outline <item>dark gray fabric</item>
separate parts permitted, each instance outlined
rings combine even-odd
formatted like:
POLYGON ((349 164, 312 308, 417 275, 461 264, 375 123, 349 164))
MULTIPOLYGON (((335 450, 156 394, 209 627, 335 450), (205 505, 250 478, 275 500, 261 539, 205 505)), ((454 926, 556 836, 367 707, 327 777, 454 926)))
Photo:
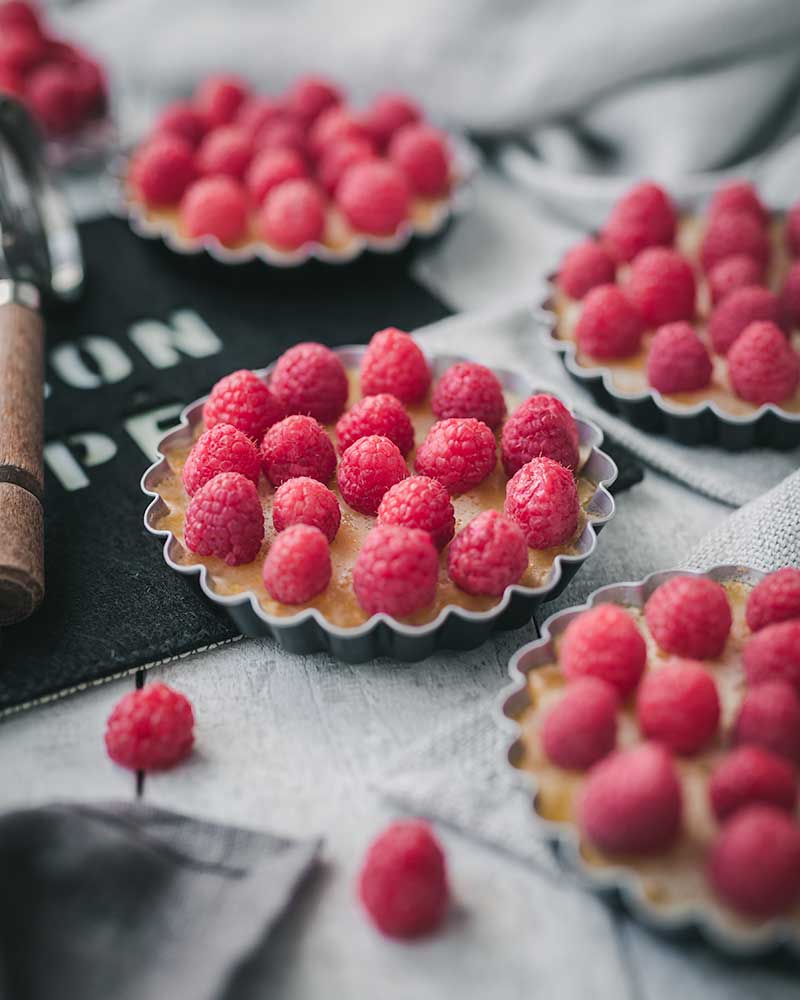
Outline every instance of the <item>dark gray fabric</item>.
POLYGON ((210 1000, 221 997, 239 968, 265 940, 314 861, 319 843, 292 841, 264 833, 206 822, 139 804, 113 803, 93 805, 67 804, 9 813, 0 818, 0 999, 9 1000, 210 1000))

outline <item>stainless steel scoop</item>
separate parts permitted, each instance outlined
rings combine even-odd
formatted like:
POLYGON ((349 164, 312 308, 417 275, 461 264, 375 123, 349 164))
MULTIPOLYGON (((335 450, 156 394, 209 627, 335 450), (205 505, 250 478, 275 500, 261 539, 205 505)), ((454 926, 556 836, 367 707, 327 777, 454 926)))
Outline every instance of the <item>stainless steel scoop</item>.
POLYGON ((44 162, 42 141, 36 125, 21 104, 9 97, 0 96, 0 626, 28 618, 44 597, 43 516, 43 402, 44 328, 40 308, 49 300, 71 300, 78 296, 83 284, 83 267, 79 239, 65 204, 48 177, 44 162))

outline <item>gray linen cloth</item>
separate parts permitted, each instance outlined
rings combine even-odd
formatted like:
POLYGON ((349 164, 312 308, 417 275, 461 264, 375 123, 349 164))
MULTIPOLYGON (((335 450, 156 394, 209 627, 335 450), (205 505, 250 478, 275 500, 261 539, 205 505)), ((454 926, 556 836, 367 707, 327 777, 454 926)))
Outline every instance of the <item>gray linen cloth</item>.
POLYGON ((0 899, 0 999, 5 1000, 177 1000, 218 1000, 267 937, 315 860, 318 843, 286 840, 269 834, 210 823, 139 804, 111 803, 92 805, 65 804, 8 813, 0 817, 0 899))

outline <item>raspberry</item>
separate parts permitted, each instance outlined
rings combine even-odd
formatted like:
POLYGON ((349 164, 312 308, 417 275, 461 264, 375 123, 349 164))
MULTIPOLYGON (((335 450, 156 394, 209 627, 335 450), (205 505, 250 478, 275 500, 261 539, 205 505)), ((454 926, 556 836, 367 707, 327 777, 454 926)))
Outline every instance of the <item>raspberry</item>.
POLYGON ((476 595, 501 596, 507 587, 518 582, 528 565, 528 549, 524 536, 518 526, 494 510, 486 510, 473 519, 453 540, 448 549, 448 573, 452 581, 463 591, 476 595))
POLYGON ((760 199, 754 186, 751 182, 742 180, 729 182, 720 186, 712 197, 708 211, 709 218, 728 212, 750 212, 763 227, 769 220, 769 214, 760 199))
POLYGON ((559 652, 561 668, 568 680, 576 681, 584 677, 596 678, 611 686, 622 699, 636 688, 645 668, 647 657, 647 647, 643 637, 630 615, 621 607, 611 604, 603 604, 581 613, 568 625, 561 642, 559 652))
POLYGON ((305 131, 297 121, 281 118, 266 122, 256 133, 254 143, 257 150, 278 149, 290 149, 304 157, 307 153, 307 145, 305 131))
POLYGON ((58 60, 73 74, 73 81, 79 92, 82 120, 105 109, 107 100, 107 88, 104 74, 98 63, 91 59, 83 53, 63 43, 55 43, 59 47, 58 60))
POLYGON ((800 617, 800 568, 786 567, 770 574, 755 586, 749 596, 746 609, 746 619, 748 627, 754 632, 758 631, 768 625, 800 617))
POLYGON ((287 250, 294 250, 308 243, 320 242, 324 236, 326 220, 325 203, 316 185, 307 179, 296 179, 283 182, 272 189, 267 196, 262 207, 259 220, 261 231, 267 242, 287 250))
POLYGON ((215 129, 207 134, 198 148, 196 162, 199 171, 206 176, 224 175, 239 180, 243 179, 251 160, 253 151, 251 138, 247 131, 236 125, 226 125, 215 129))
POLYGON ((377 512, 377 523, 397 525, 427 531, 437 549, 442 549, 453 537, 455 525, 454 508, 447 491, 437 480, 424 476, 410 476, 395 484, 384 494, 377 512))
POLYGON ((561 263, 558 275, 558 284, 564 293, 574 299, 582 299, 593 288, 600 285, 613 284, 615 280, 616 268, 615 262, 604 246, 592 240, 588 240, 570 249, 565 255, 561 263))
POLYGON ((480 421, 472 418, 450 418, 434 424, 416 451, 415 466, 418 473, 437 479, 451 494, 465 493, 480 484, 494 470, 497 459, 497 447, 495 438, 490 428, 480 421))
POLYGON ((645 250, 634 259, 625 288, 625 292, 646 326, 655 327, 675 321, 692 319, 695 311, 696 286, 692 268, 683 256, 672 248, 654 247, 645 250))
POLYGON ((584 770, 612 752, 616 747, 618 698, 613 688, 599 679, 587 676, 569 685, 553 708, 548 711, 542 724, 541 735, 542 748, 549 759, 558 766, 570 770, 584 770))
POLYGON ((797 800, 797 772, 790 762, 757 746, 743 746, 729 753, 715 768, 711 775, 709 783, 709 797, 715 816, 721 822, 743 807, 756 803, 768 804, 792 813, 797 800))
POLYGON ((708 385, 711 379, 713 367, 709 352, 691 325, 685 322, 676 322, 660 327, 651 343, 647 359, 647 373, 649 384, 658 391, 665 394, 698 390, 708 385))
POLYGON ((589 355, 601 359, 627 357, 636 353, 639 349, 643 332, 641 318, 622 290, 615 284, 595 286, 587 295, 575 329, 575 334, 580 350, 589 355))
POLYGON ((784 280, 780 295, 780 302, 781 316, 786 329, 790 330, 800 325, 800 261, 791 265, 784 280))
POLYGON ((363 117, 363 123, 379 149, 385 148, 396 131, 404 126, 420 121, 422 117, 421 109, 413 100, 405 95, 397 93, 387 93, 376 98, 363 117))
POLYGON ((538 394, 522 402, 503 427, 501 438, 501 452, 503 465, 507 475, 512 475, 534 458, 544 456, 555 460, 570 470, 575 470, 579 462, 579 439, 577 427, 571 414, 560 400, 547 394, 538 394))
POLYGON ((321 344, 313 342, 305 342, 296 345, 283 353, 278 360, 270 378, 270 388, 288 414, 301 414, 310 415, 322 423, 329 423, 335 420, 343 410, 349 391, 349 384, 344 366, 339 358, 333 351, 321 344))
POLYGON ((84 115, 83 99, 75 75, 68 67, 56 64, 45 64, 33 72, 27 81, 26 101, 31 110, 47 131, 58 134, 73 132, 80 125, 84 115))
POLYGON ((448 368, 439 380, 433 393, 431 405, 436 418, 443 419, 454 417, 479 419, 494 431, 501 425, 506 413, 506 406, 501 383, 495 374, 488 368, 480 364, 464 362, 455 364, 448 368))
POLYGON ((185 696, 163 683, 148 683, 143 688, 129 692, 118 701, 108 718, 105 734, 105 743, 108 755, 114 762, 132 770, 150 771, 172 767, 190 754, 194 740, 194 717, 191 704, 185 696))
POLYGON ((24 28, 34 31, 40 31, 39 19, 34 5, 23 0, 5 0, 0 6, 0 27, 3 31, 15 28, 24 28))
POLYGON ((796 763, 800 763, 800 698, 790 684, 782 680, 772 680, 753 687, 744 695, 734 727, 734 741, 737 745, 753 744, 763 747, 796 763))
POLYGON ((261 458, 264 471, 271 483, 277 487, 292 478, 306 476, 324 484, 329 481, 336 467, 336 455, 333 445, 324 428, 314 418, 304 415, 291 415, 270 427, 261 444, 261 458))
POLYGON ((4 65, 0 64, 0 94, 7 94, 13 97, 19 98, 23 98, 25 94, 25 82, 24 77, 4 65))
POLYGON ((643 182, 633 188, 616 203, 603 230, 603 240, 618 261, 630 261, 642 250, 649 246, 672 245, 675 236, 677 213, 665 191, 651 182, 643 182))
POLYGON ((218 423, 203 433, 194 445, 183 467, 182 478, 187 493, 191 496, 208 481, 218 474, 224 472, 238 472, 257 485, 260 473, 260 460, 258 451, 251 439, 231 424, 218 423))
POLYGON ((384 935, 399 938, 411 938, 426 935, 438 927, 444 919, 449 901, 449 891, 444 853, 429 826, 421 820, 394 822, 371 844, 359 876, 358 890, 361 901, 374 923, 384 935))
POLYGON ((742 656, 746 676, 751 685, 774 680, 780 680, 791 683, 800 696, 800 618, 767 625, 749 639, 744 648, 742 656))
POLYGON ((718 263, 725 258, 735 254, 744 254, 753 257, 762 270, 766 268, 770 253, 769 238, 762 224, 749 212, 723 212, 710 220, 700 247, 700 258, 703 270, 707 273, 718 263))
POLYGON ((705 577, 679 576, 662 583, 648 598, 644 611, 648 629, 661 649, 672 654, 698 660, 712 659, 720 655, 725 646, 732 622, 732 616, 725 589, 718 583, 705 577))
POLYGON ((270 97, 262 96, 248 98, 240 105, 235 118, 235 124, 244 129, 254 141, 260 131, 265 125, 282 119, 284 115, 284 109, 280 102, 270 97))
POLYGON ((408 476, 408 470, 402 454, 394 442, 379 435, 370 435, 358 439, 343 453, 337 473, 337 480, 342 497, 355 511, 370 515, 375 515, 386 490, 408 476))
POLYGON ((322 77, 314 76, 306 76, 298 79, 294 84, 286 96, 286 108, 290 115, 300 121, 307 127, 313 123, 324 110, 340 104, 342 100, 342 95, 339 89, 331 82, 322 77))
POLYGON ((387 161, 375 160, 355 164, 347 170, 339 182, 336 193, 337 201, 345 216, 354 229, 379 236, 391 236, 408 217, 410 204, 410 192, 404 174, 395 166, 387 161))
POLYGON ((251 371, 242 369, 223 377, 214 386, 203 410, 203 417, 206 429, 221 423, 231 424, 253 439, 259 441, 266 430, 284 416, 284 410, 265 383, 251 371))
POLYGON ((148 205, 170 205, 179 201, 196 176, 192 149, 183 139, 167 134, 157 136, 135 154, 131 167, 131 183, 137 194, 148 205))
POLYGON ((782 810, 766 805, 753 805, 739 811, 724 827, 711 848, 708 871, 711 883, 722 900, 738 912, 750 917, 765 919, 788 911, 800 898, 800 829, 782 810))
POLYGON ((319 529, 325 536, 328 542, 332 542, 340 526, 341 512, 338 500, 331 490, 317 480, 306 477, 297 477, 288 480, 278 487, 274 495, 272 513, 274 529, 279 533, 296 524, 305 524, 319 529))
POLYGON ((372 144, 364 139, 354 138, 343 138, 328 145, 322 153, 317 170, 319 181, 328 194, 333 195, 346 171, 355 164, 375 159, 376 155, 372 144))
POLYGON ((739 397, 756 405, 767 403, 779 403, 793 396, 800 380, 800 358, 778 326, 770 322, 755 322, 746 327, 728 353, 728 373, 733 390, 739 397))
POLYGON ((177 101, 168 105, 161 114, 156 123, 155 130, 156 134, 170 134, 182 139, 193 148, 197 147, 206 133, 207 124, 201 113, 189 102, 177 101))
POLYGON ((436 130, 425 124, 412 123, 401 128, 393 135, 388 148, 388 157, 404 174, 413 192, 422 197, 437 197, 446 194, 449 186, 450 172, 450 154, 443 136, 436 130))
POLYGON ((388 393, 383 393, 365 397, 355 404, 351 409, 341 416, 336 425, 336 432, 340 448, 342 452, 358 439, 370 435, 379 435, 393 441, 405 457, 414 445, 414 430, 411 420, 402 403, 394 396, 388 393))
POLYGON ((673 752, 681 754, 694 754, 707 745, 716 733, 720 716, 720 702, 715 683, 701 665, 695 661, 673 658, 656 670, 645 676, 638 690, 636 707, 639 726, 644 737, 667 745, 673 752))
POLYGON ((790 208, 785 217, 785 235, 787 247, 791 255, 794 257, 800 256, 800 201, 790 208))
POLYGON ((564 544, 574 536, 577 530, 580 508, 575 481, 570 471, 559 463, 547 457, 540 457, 532 460, 515 473, 508 483, 504 508, 505 513, 522 528, 529 546, 535 549, 544 549, 564 544))
POLYGON ((232 178, 222 175, 198 179, 187 189, 181 201, 180 212, 183 228, 190 237, 214 236, 223 244, 234 244, 244 236, 247 228, 247 197, 243 186, 232 178))
POLYGON ((266 196, 272 189, 286 181, 307 178, 308 170, 302 157, 292 149, 283 148, 281 149, 263 149, 253 160, 246 174, 246 186, 254 204, 258 205, 262 203, 266 196))
POLYGON ((661 851, 671 846, 680 833, 682 810, 682 792, 678 775, 669 751, 657 744, 644 743, 630 749, 615 751, 593 766, 589 772, 579 802, 579 821, 585 836, 599 849, 606 852, 644 854, 661 851))
POLYGON ((216 556, 232 566, 251 562, 259 552, 264 536, 264 517, 257 489, 251 480, 236 472, 225 472, 217 475, 197 490, 187 507, 185 519, 185 543, 191 551, 203 556, 216 556))
POLYGON ((47 54, 46 44, 38 30, 34 30, 23 27, 15 27, 0 34, 0 62, 6 69, 24 76, 30 73, 40 64, 47 54))
POLYGON ((308 138, 310 150, 313 156, 318 159, 322 156, 326 148, 336 142, 345 139, 357 139, 371 142, 370 137, 365 127, 346 107, 336 106, 327 109, 319 115, 310 130, 308 138))
POLYGON ((402 618, 432 603, 435 597, 439 567, 438 555, 428 532, 396 525, 383 524, 375 527, 368 535, 357 557, 353 572, 353 585, 358 601, 367 614, 385 613, 393 617, 402 618))
POLYGON ((388 392, 397 397, 402 403, 409 405, 421 402, 427 394, 431 380, 431 373, 424 355, 410 335, 391 326, 374 334, 361 360, 360 369, 361 392, 365 396, 388 392))
POLYGON ((211 127, 228 124, 233 120, 248 95, 247 84, 238 77, 231 75, 218 75, 209 77, 201 83, 194 95, 194 103, 211 127))
POLYGON ((763 277, 762 270, 753 258, 744 254, 735 254, 724 258, 712 267, 707 277, 712 303, 716 306, 727 297, 733 291, 743 287, 759 285, 763 277))
POLYGON ((734 290, 713 310, 709 323, 709 333, 714 350, 720 354, 726 354, 745 328, 755 321, 770 321, 777 324, 779 316, 779 305, 777 297, 767 288, 757 285, 753 285, 734 290))
POLYGON ((326 589, 331 577, 331 562, 328 541, 319 528, 306 524, 295 524, 278 534, 271 546, 264 562, 262 575, 265 588, 273 599, 285 604, 301 604, 307 602, 326 589))

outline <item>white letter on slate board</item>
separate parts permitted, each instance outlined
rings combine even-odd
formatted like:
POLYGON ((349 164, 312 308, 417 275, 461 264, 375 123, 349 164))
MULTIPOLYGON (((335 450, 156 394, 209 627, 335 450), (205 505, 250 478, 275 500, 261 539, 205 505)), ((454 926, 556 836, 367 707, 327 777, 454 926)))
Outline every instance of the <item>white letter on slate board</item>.
POLYGON ((113 440, 106 435, 94 432, 84 432, 69 436, 65 443, 61 441, 48 442, 44 448, 44 459, 50 469, 67 491, 75 491, 89 486, 89 480, 82 467, 90 468, 108 461, 117 453, 117 447, 113 440), (83 450, 81 465, 67 446, 83 450))
POLYGON ((202 358, 220 352, 223 346, 221 341, 197 313, 190 310, 182 310, 174 313, 171 318, 171 326, 157 320, 143 320, 130 327, 129 338, 155 368, 164 369, 177 365, 181 360, 179 352, 194 358, 202 358))
POLYGON ((86 337, 75 343, 67 342, 59 345, 50 352, 50 363, 62 380, 70 386, 80 389, 94 389, 106 383, 114 383, 125 379, 131 372, 133 367, 129 358, 116 342, 104 337, 86 337), (97 371, 91 370, 81 356, 82 352, 90 356, 96 365, 97 371))
POLYGON ((158 458, 157 446, 165 431, 168 427, 175 423, 182 408, 182 404, 170 404, 127 419, 124 424, 126 430, 136 443, 152 462, 158 458))

